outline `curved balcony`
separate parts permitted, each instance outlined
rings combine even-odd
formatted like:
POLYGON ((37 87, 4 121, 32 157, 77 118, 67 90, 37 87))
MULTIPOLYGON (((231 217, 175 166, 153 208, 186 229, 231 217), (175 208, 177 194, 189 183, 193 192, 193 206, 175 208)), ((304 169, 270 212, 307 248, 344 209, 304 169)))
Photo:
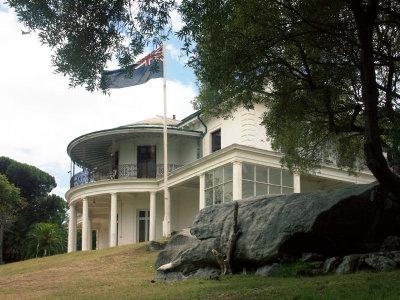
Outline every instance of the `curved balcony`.
MULTIPOLYGON (((156 164, 155 176, 143 176, 138 177, 138 169, 137 164, 122 164, 113 169, 111 166, 105 166, 92 169, 85 169, 71 177, 70 182, 70 188, 80 185, 88 183, 95 182, 102 180, 112 180, 132 178, 153 178, 162 177, 164 174, 164 164, 156 164)), ((172 164, 168 164, 168 174, 175 170, 183 166, 184 165, 172 164)))

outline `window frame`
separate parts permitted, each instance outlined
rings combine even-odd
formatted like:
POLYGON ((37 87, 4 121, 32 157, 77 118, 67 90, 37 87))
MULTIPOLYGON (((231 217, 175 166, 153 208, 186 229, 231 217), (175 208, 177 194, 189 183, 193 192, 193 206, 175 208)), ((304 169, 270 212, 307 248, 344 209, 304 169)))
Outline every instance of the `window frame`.
POLYGON ((212 132, 211 133, 211 152, 213 153, 221 149, 221 128, 220 128, 216 130, 212 132), (216 142, 216 138, 219 138, 219 146, 216 142), (217 135, 218 134, 220 135, 217 135), (217 148, 218 147, 220 148, 217 148))
MULTIPOLYGON (((247 182, 252 184, 253 188, 252 189, 252 196, 245 197, 244 198, 242 194, 242 199, 249 199, 255 197, 262 196, 257 194, 257 184, 263 184, 267 185, 267 195, 282 195, 284 189, 292 189, 292 193, 294 193, 294 177, 293 179, 292 186, 284 185, 283 182, 283 172, 287 172, 291 174, 288 170, 276 168, 264 165, 259 165, 247 162, 242 163, 253 167, 253 179, 247 179, 243 177, 243 167, 242 170, 242 185, 243 187, 243 182, 247 182), (257 167, 266 168, 267 170, 267 182, 259 181, 257 178, 257 167), (271 169, 280 171, 280 184, 271 183, 271 176, 270 171, 271 169), (280 193, 271 193, 271 188, 280 188, 280 193)), ((243 189, 242 192, 243 194, 243 189)))
POLYGON ((207 176, 211 173, 211 180, 212 184, 208 186, 207 187, 207 182, 204 188, 205 198, 205 205, 208 206, 219 204, 221 204, 233 201, 233 168, 233 164, 228 164, 223 166, 222 166, 206 172, 205 176, 207 176), (215 172, 220 169, 222 169, 222 181, 217 184, 215 184, 215 172), (225 190, 225 185, 231 183, 232 183, 232 190, 230 191, 231 195, 230 199, 226 201, 225 202, 227 192, 225 190), (220 203, 215 203, 216 197, 216 189, 218 189, 221 188, 222 192, 222 196, 221 201, 220 203), (211 204, 207 204, 207 195, 211 190, 212 198, 212 202, 211 204), (226 176, 226 171, 229 167, 232 173, 232 174, 229 175, 230 179, 226 181, 227 174, 226 176))

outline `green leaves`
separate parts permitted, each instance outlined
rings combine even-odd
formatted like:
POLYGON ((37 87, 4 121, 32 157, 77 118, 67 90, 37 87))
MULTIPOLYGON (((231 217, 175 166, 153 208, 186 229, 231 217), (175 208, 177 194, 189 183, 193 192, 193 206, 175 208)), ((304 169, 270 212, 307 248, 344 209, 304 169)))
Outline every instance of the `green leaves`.
POLYGON ((13 202, 5 202, 12 204, 13 210, 8 214, 10 222, 8 227, 5 232, 5 248, 4 246, 5 259, 7 262, 24 259, 25 255, 23 251, 26 247, 27 239, 27 234, 33 224, 41 222, 52 223, 56 226, 61 227, 66 223, 67 202, 57 195, 48 195, 56 185, 54 177, 33 166, 20 163, 6 157, 0 157, 0 176, 6 178, 18 192, 23 197, 23 201, 15 198, 13 202))
POLYGON ((87 90, 92 91, 100 88, 100 80, 101 74, 111 59, 116 57, 122 67, 133 63, 138 55, 142 53, 145 46, 152 44, 158 47, 171 30, 169 13, 175 6, 175 1, 141 0, 134 1, 114 0, 86 0, 82 1, 42 0, 37 1, 9 0, 8 5, 16 10, 20 21, 30 30, 38 31, 40 40, 43 44, 48 46, 53 50, 52 63, 55 67, 56 72, 68 77, 70 81, 70 87, 85 86, 87 90))
POLYGON ((10 183, 5 175, 0 174, 0 213, 4 220, 8 220, 20 209, 26 204, 25 200, 20 196, 20 189, 16 187, 11 183, 10 183))
POLYGON ((31 228, 27 235, 26 242, 26 252, 25 257, 28 258, 41 257, 53 255, 63 253, 65 253, 67 248, 67 232, 66 228, 56 224, 48 223, 35 223, 31 228))
MULTIPOLYGON (((366 93, 362 91, 365 81, 361 74, 361 48, 353 11, 347 1, 285 1, 236 0, 222 1, 196 1, 184 0, 179 8, 186 26, 177 34, 185 41, 186 51, 192 55, 189 63, 194 69, 199 81, 200 92, 194 103, 196 108, 209 115, 226 117, 240 105, 250 109, 253 103, 263 103, 267 109, 263 122, 275 150, 285 149, 283 162, 293 171, 307 172, 318 167, 325 162, 331 161, 350 171, 359 170, 365 162, 363 151, 365 129, 366 93)), ((400 143, 393 141, 393 124, 398 124, 400 96, 390 91, 399 89, 400 75, 400 52, 398 15, 394 12, 400 8, 396 1, 388 1, 380 4, 373 41, 375 71, 378 75, 377 82, 382 87, 378 107, 380 114, 379 128, 382 140, 387 141, 387 148, 393 153, 387 157, 398 157, 400 143)))

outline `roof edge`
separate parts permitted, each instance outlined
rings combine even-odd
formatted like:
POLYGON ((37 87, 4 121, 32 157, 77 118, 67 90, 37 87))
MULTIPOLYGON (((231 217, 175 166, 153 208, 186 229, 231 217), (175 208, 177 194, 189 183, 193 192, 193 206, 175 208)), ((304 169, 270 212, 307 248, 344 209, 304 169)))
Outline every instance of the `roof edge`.
POLYGON ((176 125, 176 126, 180 126, 184 124, 193 119, 202 113, 202 111, 200 110, 198 111, 197 111, 186 117, 180 121, 181 122, 176 125))
MULTIPOLYGON (((158 129, 163 130, 163 126, 157 125, 146 126, 141 124, 142 125, 136 126, 123 126, 114 128, 95 131, 81 135, 74 139, 68 144, 67 149, 66 148, 68 156, 70 156, 70 148, 74 143, 79 142, 79 140, 94 134, 106 133, 106 132, 110 133, 114 131, 126 130, 139 129, 158 129)), ((184 129, 180 128, 177 128, 176 125, 168 125, 166 130, 195 133, 202 134, 202 131, 184 129)))

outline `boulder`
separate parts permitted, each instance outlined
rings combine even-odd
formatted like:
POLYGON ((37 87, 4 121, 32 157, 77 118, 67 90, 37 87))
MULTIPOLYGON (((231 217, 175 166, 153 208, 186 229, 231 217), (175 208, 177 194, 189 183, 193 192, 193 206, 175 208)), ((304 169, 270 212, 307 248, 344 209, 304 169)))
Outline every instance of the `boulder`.
POLYGON ((147 245, 147 250, 150 251, 154 251, 163 250, 165 248, 166 244, 167 243, 162 243, 155 241, 150 241, 147 245))
POLYGON ((342 258, 336 257, 333 257, 326 259, 322 268, 322 273, 325 274, 335 271, 337 268, 342 262, 342 258))
POLYGON ((255 271, 255 275, 266 277, 276 276, 280 274, 281 270, 280 268, 280 264, 276 263, 275 263, 271 265, 266 265, 258 268, 256 272, 255 271))
POLYGON ((343 257, 343 259, 341 263, 338 267, 335 272, 337 274, 348 274, 353 273, 359 269, 359 265, 362 258, 362 256, 358 254, 352 254, 354 255, 350 255, 343 257))
POLYGON ((396 262, 382 253, 373 253, 368 255, 364 260, 366 264, 376 270, 381 271, 388 271, 392 270, 396 268, 396 262))
MULTIPOLYGON (((399 235, 400 221, 397 217, 399 213, 398 208, 382 209, 381 201, 375 200, 377 184, 368 185, 354 185, 338 189, 298 194, 284 195, 259 199, 239 201, 238 224, 241 234, 238 239, 234 256, 234 271, 239 271, 246 267, 247 271, 254 272, 260 267, 277 262, 279 258, 287 256, 297 258, 301 258, 302 253, 316 253, 325 257, 338 256, 366 252, 364 245, 370 243, 381 243, 387 235, 399 235)), ((190 229, 176 234, 170 241, 166 248, 160 253, 155 266, 166 279, 165 273, 180 272, 184 274, 195 274, 196 270, 206 268, 219 269, 211 250, 215 249, 221 253, 226 253, 228 238, 232 229, 234 202, 210 206, 200 211, 190 229)), ((342 265, 343 273, 351 272, 353 260, 346 259, 347 266, 342 265)))
POLYGON ((381 246, 381 251, 384 252, 391 251, 400 250, 400 237, 396 236, 388 236, 384 241, 381 246))

